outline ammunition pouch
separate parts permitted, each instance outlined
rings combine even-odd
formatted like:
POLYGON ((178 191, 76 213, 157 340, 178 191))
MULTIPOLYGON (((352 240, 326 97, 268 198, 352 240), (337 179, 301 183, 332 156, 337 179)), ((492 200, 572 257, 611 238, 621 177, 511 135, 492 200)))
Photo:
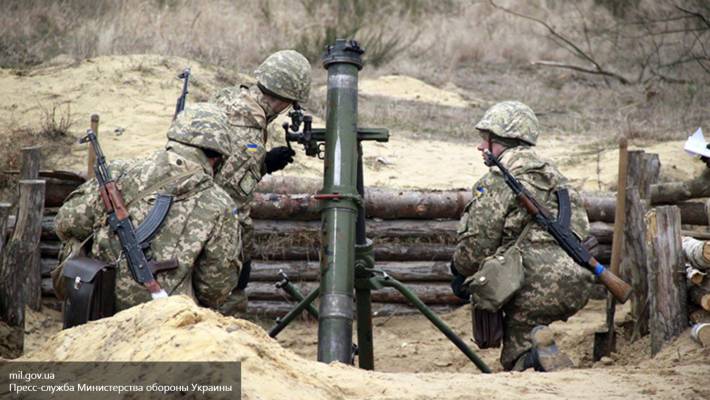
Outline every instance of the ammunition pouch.
POLYGON ((478 309, 494 313, 507 303, 523 285, 525 276, 522 253, 518 246, 527 235, 533 223, 529 222, 524 228, 516 241, 501 254, 496 254, 484 260, 479 269, 475 274, 466 279, 464 284, 468 285, 472 303, 478 309))
POLYGON ((83 324, 89 321, 111 316, 115 313, 115 266, 98 260, 83 256, 75 256, 68 259, 64 265, 62 274, 66 296, 63 307, 63 325, 64 329, 83 324))
POLYGON ((494 313, 507 303, 522 286, 524 281, 524 271, 522 255, 517 246, 513 245, 502 254, 497 255, 487 258, 476 273, 463 282, 468 285, 472 303, 478 309, 494 313))

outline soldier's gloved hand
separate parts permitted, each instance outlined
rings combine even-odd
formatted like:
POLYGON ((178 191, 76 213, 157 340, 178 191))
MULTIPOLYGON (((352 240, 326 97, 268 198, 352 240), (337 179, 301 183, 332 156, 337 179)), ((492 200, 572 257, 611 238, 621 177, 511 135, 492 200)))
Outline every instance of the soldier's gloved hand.
POLYGON ((705 163, 708 168, 710 168, 710 158, 702 156, 699 158, 705 163))
POLYGON ((293 156, 295 156, 295 152, 291 149, 286 146, 279 146, 281 147, 276 147, 267 152, 265 159, 265 169, 266 173, 270 174, 273 172, 284 169, 286 165, 293 162, 293 156))
POLYGON ((460 274, 456 269, 453 260, 450 265, 451 274, 452 274, 451 286, 453 294, 463 300, 467 301, 470 299, 470 295, 468 287, 464 283, 466 277, 460 274))

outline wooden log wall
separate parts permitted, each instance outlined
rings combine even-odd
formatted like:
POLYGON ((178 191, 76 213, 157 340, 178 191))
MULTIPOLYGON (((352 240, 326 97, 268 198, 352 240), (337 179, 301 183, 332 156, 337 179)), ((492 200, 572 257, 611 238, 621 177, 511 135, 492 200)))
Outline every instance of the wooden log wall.
MULTIPOLYGON (((374 188, 370 190, 366 204, 369 218, 367 225, 368 236, 376 241, 375 255, 378 265, 408 284, 432 286, 431 292, 422 291, 420 286, 414 286, 434 307, 445 307, 432 293, 450 296, 448 289, 448 264, 454 249, 457 218, 466 202, 470 199, 470 192, 460 190, 436 192, 398 191, 374 188), (411 272, 402 274, 405 268, 411 268, 411 272)), ((284 194, 304 190, 304 185, 299 180, 276 178, 260 183, 260 189, 278 193, 259 193, 256 199, 253 214, 263 219, 255 219, 256 246, 254 266, 251 311, 270 316, 288 309, 292 302, 283 300, 284 294, 272 287, 278 279, 278 271, 283 269, 304 292, 317 281, 319 242, 318 206, 311 194, 284 194)), ((600 242, 593 254, 603 263, 608 264, 611 254, 615 200, 612 194, 586 193, 582 197, 591 222, 591 234, 600 242)), ((56 265, 61 246, 54 230, 54 208, 48 208, 42 222, 40 272, 43 279, 41 287, 44 295, 53 295, 49 273, 56 265)), ((40 177, 56 183, 56 190, 49 184, 47 196, 63 197, 84 180, 74 175, 53 171, 40 171, 40 177)), ((678 204, 683 224, 708 226, 708 204, 704 201, 686 201, 678 204)), ((374 308, 394 312, 412 310, 395 301, 398 295, 386 292, 376 299, 395 303, 375 303, 374 308)), ((708 234, 701 231, 683 231, 684 235, 706 238, 708 234)), ((319 181, 308 182, 308 193, 315 193, 319 188, 319 181)), ((701 289, 693 289, 698 299, 706 298, 701 289)), ((62 203, 54 199, 48 207, 57 207, 62 203)), ((14 225, 14 218, 10 217, 9 226, 14 225)))

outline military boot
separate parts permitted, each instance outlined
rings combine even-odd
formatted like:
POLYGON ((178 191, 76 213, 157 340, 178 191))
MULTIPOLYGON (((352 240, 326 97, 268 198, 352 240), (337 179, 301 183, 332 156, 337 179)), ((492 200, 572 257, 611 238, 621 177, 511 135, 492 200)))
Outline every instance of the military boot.
POLYGON ((550 372, 574 367, 574 364, 568 355, 560 351, 556 345, 552 331, 549 327, 542 325, 538 325, 532 329, 530 333, 533 347, 530 353, 531 361, 537 371, 550 372))
POLYGON ((244 318, 247 314, 248 297, 244 290, 235 288, 230 294, 225 302, 220 306, 219 310, 223 315, 230 316, 237 318, 244 318))

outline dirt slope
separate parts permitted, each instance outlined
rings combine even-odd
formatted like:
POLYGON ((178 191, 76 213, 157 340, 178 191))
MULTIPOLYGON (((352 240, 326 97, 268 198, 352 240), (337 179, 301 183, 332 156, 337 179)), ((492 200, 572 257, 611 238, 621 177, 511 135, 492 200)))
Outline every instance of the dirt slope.
POLYGON ((710 394, 705 386, 710 368, 707 351, 701 354, 705 358, 691 362, 677 362, 669 355, 681 348, 676 344, 656 358, 663 361, 644 363, 632 368, 624 367, 600 368, 541 374, 529 372, 487 375, 477 374, 470 365, 465 372, 389 373, 364 371, 340 364, 328 365, 302 358, 268 337, 262 329, 247 321, 226 317, 195 305, 186 297, 176 296, 147 303, 119 313, 113 317, 61 332, 48 339, 40 347, 26 355, 22 360, 110 360, 131 361, 154 360, 166 361, 219 360, 242 360, 244 399, 487 399, 492 398, 569 399, 594 399, 612 397, 631 399, 699 399, 710 394))

